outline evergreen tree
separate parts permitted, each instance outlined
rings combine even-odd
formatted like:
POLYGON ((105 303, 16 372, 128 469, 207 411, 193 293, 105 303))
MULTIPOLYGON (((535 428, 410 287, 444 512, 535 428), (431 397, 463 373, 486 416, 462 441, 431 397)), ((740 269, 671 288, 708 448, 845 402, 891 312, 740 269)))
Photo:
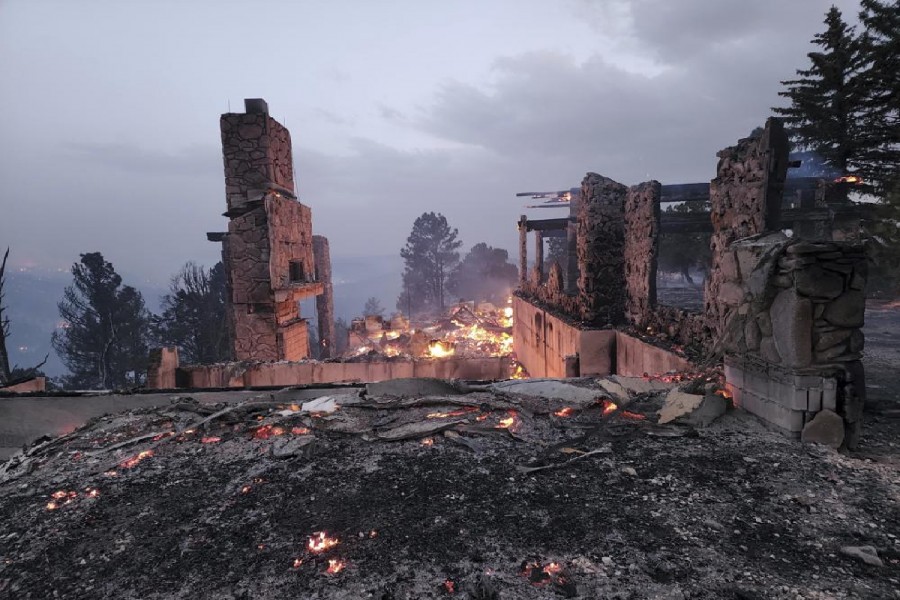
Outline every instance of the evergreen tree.
POLYGON ((385 310, 382 306, 379 299, 373 296, 368 298, 364 306, 363 312, 363 316, 384 316, 384 312, 385 310))
POLYGON ((860 109, 864 91, 861 86, 860 71, 864 63, 863 48, 853 28, 845 23, 841 13, 836 7, 832 7, 825 17, 826 31, 815 35, 812 43, 820 47, 820 51, 808 53, 810 68, 797 70, 798 79, 780 82, 788 88, 778 94, 790 100, 790 106, 772 110, 783 116, 792 138, 801 148, 816 151, 837 175, 855 171, 861 166, 860 109))
POLYGON ((172 279, 169 293, 162 298, 163 313, 153 320, 158 341, 162 344, 178 346, 181 358, 187 363, 210 364, 229 360, 231 356, 226 324, 226 280, 224 268, 221 261, 209 270, 188 261, 172 279))
POLYGON ((565 237, 551 237, 547 239, 547 251, 544 262, 544 273, 548 273, 554 263, 558 263, 565 274, 567 267, 567 251, 568 239, 565 237))
POLYGON ((63 299, 58 305, 60 316, 67 325, 53 335, 52 345, 72 375, 66 381, 66 387, 106 389, 116 387, 125 387, 139 383, 140 374, 146 369, 149 316, 140 293, 132 286, 122 286, 122 279, 100 253, 81 254, 81 260, 72 267, 74 283, 66 287, 63 299))
POLYGON ((459 298, 468 300, 487 301, 497 304, 504 304, 511 291, 516 285, 518 277, 518 270, 516 266, 508 262, 508 253, 505 249, 494 248, 482 242, 475 245, 451 273, 448 282, 448 289, 459 298))
MULTIPOLYGON (((668 233, 660 236, 658 255, 658 270, 662 272, 679 273, 684 281, 690 284, 695 285, 689 269, 698 268, 704 271, 708 269, 711 259, 710 240, 710 233, 698 232, 678 233, 668 233)), ((666 213, 703 213, 710 210, 709 202, 683 202, 679 204, 669 205, 666 209, 666 213)))
POLYGON ((874 184, 876 192, 883 198, 900 186, 900 0, 862 0, 859 18, 864 30, 860 40, 867 63, 860 76, 861 84, 866 91, 861 107, 863 127, 861 133, 862 152, 860 169, 866 180, 874 184))
POLYGON ((421 214, 415 221, 405 247, 401 251, 401 256, 405 262, 405 269, 403 275, 403 290, 397 302, 398 309, 411 314, 419 314, 425 312, 443 311, 445 307, 447 277, 459 261, 458 249, 462 244, 457 238, 459 230, 450 227, 445 217, 438 213, 430 212, 421 214))

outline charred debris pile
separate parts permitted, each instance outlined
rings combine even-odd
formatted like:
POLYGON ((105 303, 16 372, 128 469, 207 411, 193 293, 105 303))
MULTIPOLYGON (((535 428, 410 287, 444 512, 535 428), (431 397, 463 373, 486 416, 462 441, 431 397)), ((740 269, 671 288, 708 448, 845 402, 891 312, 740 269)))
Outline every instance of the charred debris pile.
POLYGON ((621 378, 511 381, 477 387, 431 380, 397 380, 338 391, 287 389, 235 403, 208 405, 177 396, 166 406, 97 418, 62 438, 39 440, 0 468, 0 597, 17 598, 464 598, 892 598, 900 587, 900 483, 896 463, 861 460, 768 431, 749 415, 728 408, 716 381, 708 376, 690 381, 621 378))

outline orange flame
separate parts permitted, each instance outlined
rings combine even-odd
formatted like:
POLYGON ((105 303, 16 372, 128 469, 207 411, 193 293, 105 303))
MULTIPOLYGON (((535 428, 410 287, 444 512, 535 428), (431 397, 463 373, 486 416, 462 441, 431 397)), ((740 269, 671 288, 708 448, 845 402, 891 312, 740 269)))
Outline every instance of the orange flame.
POLYGON ((858 185, 863 183, 863 179, 859 176, 855 175, 846 175, 839 177, 835 178, 834 183, 847 183, 854 184, 858 185))
POLYGON ((139 454, 133 457, 126 459, 118 465, 123 468, 129 469, 135 467, 139 463, 144 460, 154 455, 153 450, 147 450, 139 452, 139 454))
POLYGON ((512 410, 509 410, 506 417, 502 418, 499 422, 494 428, 499 429, 506 429, 513 432, 517 430, 519 424, 516 411, 512 410))
POLYGON ((444 358, 453 355, 455 351, 452 345, 441 340, 437 340, 430 342, 428 350, 430 358, 444 358))
POLYGON ((723 388, 716 391, 716 394, 721 396, 727 399, 731 399, 732 397, 732 393, 727 389, 723 388))
POLYGON ((294 427, 291 429, 291 433, 295 435, 306 435, 310 433, 310 429, 309 429, 305 427, 294 427))
POLYGON ((336 546, 340 541, 336 538, 328 538, 326 532, 315 532, 312 537, 309 538, 308 544, 308 548, 311 552, 320 553, 332 547, 336 546))
POLYGON ((440 412, 430 413, 426 415, 426 418, 432 419, 453 417, 460 416, 464 415, 468 413, 477 411, 479 409, 476 407, 464 407, 455 411, 447 412, 440 412))
POLYGON ((613 412, 618 409, 618 405, 610 400, 606 399, 601 400, 602 412, 603 416, 613 412))
POLYGON ((295 558, 292 564, 292 568, 296 569, 300 567, 303 563, 303 559, 299 558, 295 558))
POLYGON ((431 438, 425 438, 421 441, 421 445, 424 446, 428 447, 433 446, 434 442, 435 441, 431 438))
POLYGON ((342 571, 345 567, 345 562, 341 560, 337 559, 328 559, 328 568, 326 569, 326 573, 331 574, 336 574, 342 571))
POLYGON ((454 594, 456 590, 456 585, 454 581, 450 579, 446 579, 443 583, 443 586, 449 594, 454 594))
POLYGON ((574 412, 574 409, 571 407, 565 407, 561 409, 554 412, 555 416, 563 418, 571 416, 574 412))

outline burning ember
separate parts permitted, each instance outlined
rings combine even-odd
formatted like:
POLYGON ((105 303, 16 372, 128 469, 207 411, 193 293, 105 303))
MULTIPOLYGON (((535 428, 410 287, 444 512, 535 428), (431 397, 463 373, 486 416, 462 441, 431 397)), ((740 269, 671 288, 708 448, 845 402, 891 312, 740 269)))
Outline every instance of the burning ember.
POLYGON ((864 183, 864 180, 860 176, 854 175, 846 175, 839 177, 835 178, 834 183, 847 183, 856 185, 860 185, 864 183))
POLYGON ((521 574, 529 580, 529 582, 536 586, 541 586, 551 582, 555 582, 561 584, 566 581, 560 574, 563 568, 559 563, 553 562, 543 565, 537 562, 530 562, 526 561, 522 563, 521 574))
POLYGON ((613 412, 618 409, 618 405, 615 403, 607 399, 603 399, 601 402, 602 410, 602 415, 607 415, 613 412))
POLYGON ((513 432, 517 430, 519 423, 516 411, 512 410, 509 410, 506 417, 502 418, 497 425, 494 426, 494 428, 499 429, 507 429, 513 432))
POLYGON ((443 418, 462 416, 468 413, 477 411, 478 409, 475 407, 466 407, 450 412, 442 412, 430 413, 425 417, 430 419, 443 418))
POLYGON ((221 441, 221 438, 217 436, 211 436, 207 437, 202 437, 201 442, 205 444, 216 443, 221 441))
POLYGON ((443 586, 446 591, 450 594, 454 594, 456 590, 456 584, 453 580, 448 579, 443 582, 443 586))
POLYGON ((70 491, 60 490, 51 494, 52 501, 48 502, 46 506, 46 510, 55 510, 62 506, 70 503, 76 499, 78 495, 76 491, 70 491))
POLYGON ((264 425, 253 431, 253 438, 265 440, 269 439, 270 437, 283 435, 286 431, 281 426, 264 425))
POLYGON ((292 564, 292 568, 296 569, 300 567, 303 563, 303 559, 299 558, 295 558, 292 564))
POLYGON ((326 569, 326 573, 331 574, 336 574, 342 571, 346 566, 344 561, 337 559, 328 559, 328 568, 326 569))
POLYGON ((326 532, 316 532, 309 538, 308 545, 309 550, 314 553, 320 553, 332 547, 336 546, 340 541, 336 538, 328 538, 326 532))
POLYGON ((574 409, 571 407, 565 407, 559 410, 558 410, 553 413, 555 416, 563 418, 571 416, 574 412, 574 409))
POLYGON ((241 493, 244 494, 245 494, 249 493, 252 489, 253 488, 249 485, 244 485, 241 489, 241 493))
POLYGON ((152 450, 146 450, 141 452, 137 455, 133 457, 126 459, 118 465, 123 468, 128 469, 135 467, 139 463, 147 458, 151 457, 154 454, 152 450))
POLYGON ((306 435, 310 433, 309 429, 305 427, 293 427, 290 432, 294 435, 306 435))
POLYGON ((424 446, 429 447, 434 445, 434 441, 433 438, 425 438, 421 441, 421 445, 424 446))

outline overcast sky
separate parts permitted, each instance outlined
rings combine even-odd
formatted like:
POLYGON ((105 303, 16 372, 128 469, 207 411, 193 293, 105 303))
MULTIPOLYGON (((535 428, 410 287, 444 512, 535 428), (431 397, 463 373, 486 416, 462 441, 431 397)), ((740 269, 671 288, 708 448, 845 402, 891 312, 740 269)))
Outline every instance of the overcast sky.
MULTIPOLYGON (((163 283, 188 259, 210 265, 218 259, 218 246, 206 241, 205 232, 224 230, 224 185, 218 124, 220 112, 243 112, 243 97, 265 97, 272 115, 292 131, 300 200, 312 207, 316 232, 330 237, 332 257, 398 254, 415 218, 424 211, 441 211, 458 230, 467 248, 481 241, 515 250, 517 216, 525 211, 516 191, 575 187, 589 170, 631 185, 647 179, 679 184, 713 177, 717 152, 765 121, 783 80, 807 63, 805 56, 831 2, 823 0, 241 0, 0 0, 0 247, 11 245, 14 265, 67 268, 82 252, 100 251, 121 271, 163 283)), ((858 1, 833 2, 855 23, 858 1)), ((530 211, 538 217, 562 216, 556 211, 530 211)))

